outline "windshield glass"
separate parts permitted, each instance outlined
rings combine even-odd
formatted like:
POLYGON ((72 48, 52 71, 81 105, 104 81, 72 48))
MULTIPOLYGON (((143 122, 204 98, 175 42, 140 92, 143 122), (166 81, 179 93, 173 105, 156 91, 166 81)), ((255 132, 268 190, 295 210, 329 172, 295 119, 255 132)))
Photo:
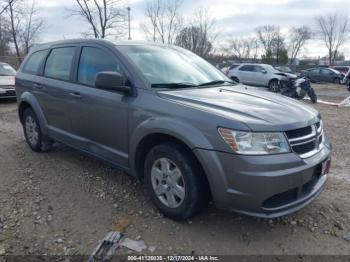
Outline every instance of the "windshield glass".
POLYGON ((215 81, 231 81, 223 73, 207 62, 203 59, 189 51, 179 48, 167 46, 137 45, 132 46, 118 46, 132 61, 153 86, 160 84, 181 84, 186 85, 189 87, 215 81))
POLYGON ((16 72, 10 65, 6 64, 0 64, 0 75, 3 76, 15 76, 16 74, 16 72))

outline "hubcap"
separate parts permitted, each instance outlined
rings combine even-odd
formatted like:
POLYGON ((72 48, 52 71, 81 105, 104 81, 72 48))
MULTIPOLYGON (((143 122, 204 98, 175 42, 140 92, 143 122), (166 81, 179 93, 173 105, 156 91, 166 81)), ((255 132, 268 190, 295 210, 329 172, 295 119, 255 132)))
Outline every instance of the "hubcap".
POLYGON ((38 143, 39 134, 38 129, 37 123, 36 122, 32 116, 27 116, 26 120, 25 121, 25 128, 27 137, 31 145, 34 146, 38 143))
POLYGON ((168 207, 172 208, 176 208, 180 206, 183 202, 185 198, 185 185, 183 176, 180 170, 174 162, 169 159, 165 158, 160 158, 154 162, 151 171, 151 180, 153 189, 158 198, 162 203, 168 207))

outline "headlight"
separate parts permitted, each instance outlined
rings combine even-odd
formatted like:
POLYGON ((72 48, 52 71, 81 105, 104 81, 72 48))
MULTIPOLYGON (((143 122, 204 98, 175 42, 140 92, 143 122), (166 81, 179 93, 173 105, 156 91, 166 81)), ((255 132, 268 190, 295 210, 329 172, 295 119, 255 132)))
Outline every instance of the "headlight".
POLYGON ((290 148, 285 136, 283 133, 260 133, 252 132, 236 131, 224 128, 219 128, 218 130, 221 136, 234 152, 241 154, 252 155, 257 155, 274 154, 285 153, 290 152, 290 148))

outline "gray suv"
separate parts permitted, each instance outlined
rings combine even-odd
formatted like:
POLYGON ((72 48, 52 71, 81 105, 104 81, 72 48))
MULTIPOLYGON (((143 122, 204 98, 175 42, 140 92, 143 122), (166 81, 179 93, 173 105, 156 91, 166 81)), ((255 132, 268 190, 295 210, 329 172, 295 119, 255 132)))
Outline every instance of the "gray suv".
POLYGON ((16 89, 19 106, 19 117, 23 127, 26 140, 31 149, 37 152, 48 150, 53 141, 58 141, 122 169, 144 182, 151 199, 158 209, 167 216, 179 220, 187 219, 204 208, 212 198, 217 207, 259 217, 275 217, 291 213, 305 206, 318 196, 325 185, 330 164, 330 146, 324 135, 320 114, 312 108, 283 96, 264 91, 252 90, 242 85, 233 83, 221 72, 199 57, 188 51, 177 47, 145 43, 123 42, 117 44, 96 40, 70 40, 39 45, 32 50, 21 66, 16 77, 16 89))

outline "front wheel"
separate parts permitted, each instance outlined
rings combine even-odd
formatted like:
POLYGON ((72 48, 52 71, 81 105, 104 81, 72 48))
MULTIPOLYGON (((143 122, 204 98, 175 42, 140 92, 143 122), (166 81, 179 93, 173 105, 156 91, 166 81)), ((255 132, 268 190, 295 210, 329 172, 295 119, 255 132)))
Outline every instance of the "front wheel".
POLYGON ((317 96, 313 88, 310 88, 308 92, 308 96, 310 97, 312 103, 317 103, 317 96))
POLYGON ((333 81, 334 84, 341 84, 341 82, 340 78, 335 78, 333 81))
POLYGON ((268 85, 270 91, 276 93, 280 91, 280 85, 278 80, 272 80, 271 82, 270 80, 269 87, 268 85))
POLYGON ((201 210, 208 202, 208 186, 204 175, 194 156, 183 147, 176 143, 166 143, 155 146, 151 149, 146 158, 145 163, 144 175, 146 188, 150 195, 152 201, 159 210, 166 216, 175 220, 184 220, 190 218, 201 210))

